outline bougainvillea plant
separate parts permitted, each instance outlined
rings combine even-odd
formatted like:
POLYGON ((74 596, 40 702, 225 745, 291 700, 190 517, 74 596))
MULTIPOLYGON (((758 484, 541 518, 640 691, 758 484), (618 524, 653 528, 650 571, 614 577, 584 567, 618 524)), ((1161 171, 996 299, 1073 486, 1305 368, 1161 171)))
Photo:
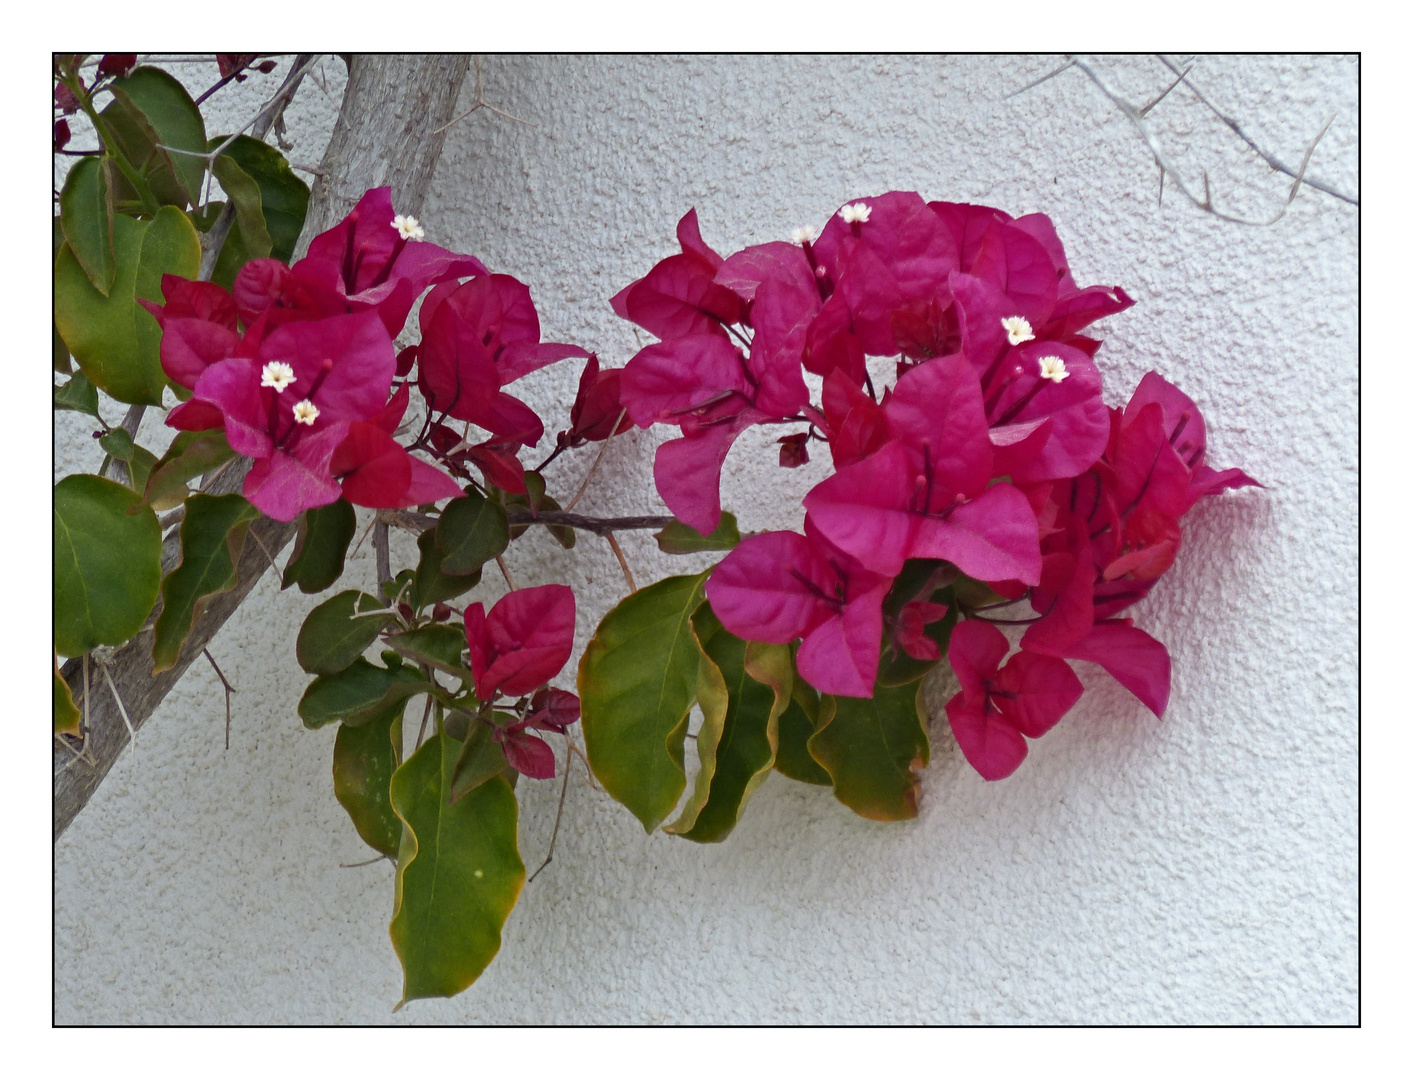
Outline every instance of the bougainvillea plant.
MULTIPOLYGON (((677 226, 679 248, 606 302, 657 339, 617 368, 577 345, 546 343, 526 285, 436 244, 378 188, 291 264, 308 193, 273 147, 234 139, 213 168, 238 209, 239 242, 210 280, 194 280, 213 209, 198 202, 202 168, 166 150, 179 136, 206 150, 199 112, 173 78, 108 56, 87 85, 74 64, 59 66, 55 101, 89 116, 103 144, 69 171, 55 227, 56 368, 80 367, 55 393, 56 406, 97 414, 96 387, 122 402, 162 405, 175 436, 161 457, 104 425, 100 440, 127 480, 74 475, 55 487, 55 654, 72 656, 129 639, 160 597, 153 670, 171 666, 204 600, 233 585, 233 558, 258 514, 300 525, 282 584, 322 593, 340 578, 360 507, 418 535, 418 564, 384 574, 374 594, 344 589, 314 607, 299 633, 295 656, 313 678, 296 709, 307 727, 335 724, 333 788, 363 840, 397 865, 390 932, 405 975, 403 1000, 460 993, 486 968, 526 878, 517 843, 517 784, 557 775, 549 733, 565 737, 580 723, 592 773, 645 826, 703 843, 724 840, 769 772, 830 788, 853 812, 881 822, 913 818, 930 749, 923 679, 946 658, 959 686, 943 711, 963 757, 988 782, 1006 779, 1084 693, 1070 660, 1096 663, 1160 717, 1169 696, 1169 654, 1127 614, 1175 562, 1183 517, 1199 499, 1256 481, 1206 464, 1206 425, 1195 403, 1153 371, 1120 408, 1105 404, 1092 324, 1133 305, 1120 287, 1077 285, 1051 219, 895 192, 849 200, 822 227, 722 256, 704 242, 693 210, 677 226), (721 552, 715 566, 637 588, 602 619, 578 666, 576 693, 564 687, 578 613, 571 589, 556 583, 471 601, 485 568, 534 525, 573 548, 577 533, 651 525, 666 553, 721 552), (544 471, 560 455, 634 427, 677 429, 657 448, 653 477, 672 518, 595 520, 559 508, 544 471), (802 530, 742 534, 721 501, 721 466, 739 435, 753 425, 779 427, 779 467, 794 468, 827 451, 833 470, 804 497, 802 530), (519 455, 544 440, 547 422, 506 388, 539 367, 582 361, 578 392, 546 459, 529 469, 519 455), (180 509, 181 564, 161 575, 158 512, 180 509), (187 485, 248 458, 242 494, 206 495, 187 485), (694 707, 698 765, 689 793, 684 747, 694 707), (404 711, 421 698, 420 730, 404 739, 404 711), (415 308, 416 343, 397 349, 415 308)), ((56 676, 55 733, 80 734, 80 710, 56 676)))

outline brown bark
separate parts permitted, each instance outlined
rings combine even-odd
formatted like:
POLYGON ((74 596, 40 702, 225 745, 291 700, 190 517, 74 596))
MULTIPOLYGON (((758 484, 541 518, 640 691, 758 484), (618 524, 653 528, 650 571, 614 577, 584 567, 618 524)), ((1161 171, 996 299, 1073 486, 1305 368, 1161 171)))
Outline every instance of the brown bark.
MULTIPOLYGON (((470 62, 466 56, 396 56, 353 55, 343 103, 312 194, 297 253, 302 255, 312 238, 342 218, 367 188, 390 185, 399 212, 420 215, 444 143, 444 134, 433 132, 451 119, 470 62)), ((276 555, 293 537, 296 526, 262 517, 252 526, 239 561, 237 587, 213 598, 197 620, 174 668, 152 675, 152 630, 146 630, 114 652, 107 667, 134 728, 140 728, 249 593, 276 555)), ((55 745, 53 831, 55 842, 90 798, 130 740, 126 724, 97 661, 90 659, 87 728, 80 757, 72 744, 55 745)), ((216 494, 239 490, 249 463, 240 462, 226 470, 209 489, 216 494)), ((62 671, 77 701, 82 701, 84 679, 81 659, 70 660, 62 671)), ((164 574, 177 564, 180 552, 171 539, 163 547, 164 574)))

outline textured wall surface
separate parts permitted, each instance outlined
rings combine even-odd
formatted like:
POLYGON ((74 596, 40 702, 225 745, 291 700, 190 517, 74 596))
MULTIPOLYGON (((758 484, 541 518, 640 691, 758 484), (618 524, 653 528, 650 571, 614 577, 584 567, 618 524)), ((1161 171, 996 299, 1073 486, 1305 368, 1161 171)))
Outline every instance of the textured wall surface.
MULTIPOLYGON (((707 241, 724 252, 821 223, 844 200, 896 188, 1054 217, 1080 283, 1121 283, 1139 304, 1099 327, 1108 401, 1119 404, 1151 367, 1178 383, 1205 409, 1214 466, 1239 465, 1269 486, 1206 501, 1187 518, 1179 562, 1134 616, 1173 653, 1173 701, 1160 722, 1095 667, 1077 664, 1090 692, 1008 781, 986 785, 960 758, 939 707, 949 689, 934 687, 933 756, 917 821, 883 826, 854 817, 827 791, 772 776, 725 844, 705 847, 643 831, 629 813, 574 773, 553 864, 522 894, 495 964, 465 995, 389 1013, 402 981, 387 935, 394 871, 388 862, 342 869, 369 856, 330 790, 332 730, 304 731, 294 711, 307 679, 294 663, 293 639, 314 599, 280 591, 269 574, 211 647, 237 688, 230 751, 223 751, 221 685, 195 665, 55 849, 56 1015, 60 1023, 1355 1022, 1357 1014, 1357 209, 1308 189, 1271 228, 1224 225, 1168 193, 1159 208, 1157 168, 1128 122, 1075 70, 1009 100, 1004 96, 1054 66, 1042 58, 487 58, 485 98, 535 127, 479 110, 452 130, 424 218, 428 234, 530 284, 549 339, 580 342, 620 366, 638 346, 606 299, 673 249, 676 218, 695 205, 707 241)), ((1226 57, 1199 61, 1197 84, 1279 157, 1294 164, 1331 113, 1338 117, 1312 158, 1311 173, 1350 192, 1357 190, 1358 64, 1347 58, 1226 57)), ((1231 211, 1269 217, 1290 189, 1180 89, 1151 114, 1176 163, 1231 211)), ((588 535, 567 555, 537 529, 508 554, 518 585, 568 581, 579 596, 578 647, 625 588, 609 550, 588 535)), ((759 428, 738 443, 726 465, 723 500, 750 530, 800 526, 799 500, 824 467, 782 471, 759 428)), ((650 483, 654 433, 616 440, 579 510, 602 514, 663 512, 650 483)), ((291 113, 292 161, 316 164, 337 111, 342 65, 328 62, 324 87, 307 81, 291 113)), ((559 785, 522 782, 521 852, 532 869, 547 851, 559 785)), ((531 376, 527 398, 559 428, 579 371, 566 363, 531 376)), ((89 425, 69 413, 57 419, 56 475, 99 464, 89 425)), ((1154 59, 1097 60, 1126 95, 1143 102, 1172 78, 1154 59)), ((622 540, 639 582, 706 564, 660 555, 646 533, 622 540)), ((582 452, 550 467, 551 493, 572 494, 593 456, 582 452)), ((372 552, 365 544, 345 580, 371 586, 372 552)), ((251 111, 248 85, 224 107, 226 123, 251 111)))

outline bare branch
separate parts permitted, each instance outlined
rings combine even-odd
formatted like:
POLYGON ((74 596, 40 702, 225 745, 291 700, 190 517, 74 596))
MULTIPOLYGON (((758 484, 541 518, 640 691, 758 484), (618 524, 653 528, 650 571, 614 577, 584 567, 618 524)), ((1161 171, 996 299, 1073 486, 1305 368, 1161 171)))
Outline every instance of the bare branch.
MULTIPOLYGON (((1243 129, 1238 121, 1220 109, 1190 80, 1185 80, 1185 87, 1253 151, 1274 170, 1296 178, 1297 171, 1277 158, 1254 141, 1243 129)), ((1351 205, 1358 206, 1359 200, 1324 182, 1308 176, 1303 179, 1303 185, 1313 188, 1351 205)), ((1176 73, 1179 67, 1162 54, 1156 54, 1160 62, 1176 73)))
MULTIPOLYGON (((1193 192, 1165 154, 1156 136, 1148 126, 1141 111, 1111 88, 1095 69, 1077 56, 1073 62, 1127 118, 1145 141, 1158 166, 1173 178, 1174 185, 1193 205, 1219 219, 1235 224, 1250 226, 1271 226, 1283 217, 1293 201, 1294 193, 1273 217, 1264 221, 1244 218, 1218 211, 1212 200, 1208 174, 1204 171, 1204 195, 1201 199, 1193 192)), ((1319 140, 1318 135, 1307 154, 1311 153, 1319 140)))

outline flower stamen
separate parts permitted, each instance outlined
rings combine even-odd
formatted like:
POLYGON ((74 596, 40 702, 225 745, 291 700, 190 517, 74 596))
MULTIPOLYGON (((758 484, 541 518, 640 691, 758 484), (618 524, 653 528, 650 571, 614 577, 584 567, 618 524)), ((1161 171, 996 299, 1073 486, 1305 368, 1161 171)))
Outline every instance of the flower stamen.
POLYGON ((422 240, 426 233, 414 216, 396 215, 391 223, 398 231, 403 240, 422 240))
POLYGON ((271 361, 264 366, 261 373, 261 386, 273 388, 277 393, 283 393, 286 388, 297 380, 292 367, 287 363, 279 361, 271 361))
POLYGON ((1010 344, 1016 346, 1035 338, 1031 325, 1025 317, 1018 315, 1000 319, 1002 327, 1006 330, 1010 344))
POLYGON ((1045 356, 1039 360, 1040 378, 1050 380, 1058 384, 1068 378, 1071 373, 1067 371, 1064 360, 1057 356, 1045 356))

